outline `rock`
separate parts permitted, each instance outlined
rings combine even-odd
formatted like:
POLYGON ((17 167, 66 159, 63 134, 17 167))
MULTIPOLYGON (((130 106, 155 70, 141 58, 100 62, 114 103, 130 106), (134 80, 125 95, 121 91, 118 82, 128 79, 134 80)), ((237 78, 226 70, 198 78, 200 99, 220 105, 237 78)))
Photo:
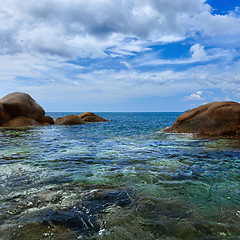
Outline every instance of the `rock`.
POLYGON ((9 121, 11 118, 11 117, 5 110, 1 102, 0 103, 0 125, 4 123, 5 122, 9 121))
POLYGON ((43 125, 47 125, 46 124, 43 123, 50 123, 48 125, 50 125, 54 124, 54 121, 52 117, 48 116, 44 116, 44 118, 43 116, 39 122, 43 124, 43 125))
POLYGON ((45 111, 43 109, 29 94, 17 92, 15 92, 7 95, 0 100, 4 108, 11 116, 13 118, 17 116, 23 116, 34 119, 34 120, 38 121, 45 115, 45 111))
POLYGON ((94 196, 88 199, 87 200, 84 204, 85 208, 90 209, 93 211, 100 212, 105 208, 112 205, 123 207, 130 205, 132 202, 132 200, 130 196, 132 195, 130 191, 108 191, 104 192, 96 193, 96 196, 94 196))
POLYGON ((47 122, 44 122, 40 124, 43 126, 48 126, 53 125, 47 122))
POLYGON ((85 123, 82 119, 75 115, 69 115, 67 116, 56 118, 54 122, 55 122, 55 124, 71 125, 85 124, 85 123))
POLYGON ((9 239, 9 234, 12 238, 11 239, 23 240, 30 239, 60 239, 64 240, 65 239, 78 239, 78 237, 77 233, 73 230, 67 228, 62 225, 57 225, 47 221, 42 220, 44 221, 40 222, 42 223, 33 221, 33 222, 25 224, 19 224, 14 230, 10 229, 10 235, 8 231, 6 234, 6 238, 2 238, 5 239, 9 239))
POLYGON ((234 136, 239 135, 240 125, 240 104, 236 102, 223 101, 221 102, 213 102, 190 110, 186 112, 179 116, 173 124, 167 131, 175 133, 195 133, 199 135, 214 136, 234 136))
POLYGON ((14 128, 19 127, 36 126, 40 126, 40 123, 39 123, 33 119, 22 116, 17 116, 19 117, 16 117, 12 119, 7 122, 2 124, 1 127, 9 127, 14 128))
POLYGON ((82 113, 77 116, 80 117, 83 121, 88 122, 100 122, 109 121, 91 112, 84 112, 86 113, 82 113))

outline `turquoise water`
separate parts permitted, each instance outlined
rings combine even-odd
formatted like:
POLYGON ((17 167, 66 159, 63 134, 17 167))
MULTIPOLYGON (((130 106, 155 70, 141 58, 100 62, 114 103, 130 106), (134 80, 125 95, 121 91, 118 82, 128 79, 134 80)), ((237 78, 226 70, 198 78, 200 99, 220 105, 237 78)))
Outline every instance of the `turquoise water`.
MULTIPOLYGON (((10 129, 0 129, 0 239, 8 240, 49 239, 178 239, 240 239, 240 139, 201 139, 185 134, 173 134, 163 133, 163 129, 171 125, 181 113, 98 113, 103 117, 111 121, 100 123, 91 123, 75 126, 64 126, 56 125, 36 128, 10 129)), ((54 118, 66 115, 71 113, 47 113, 54 118)))

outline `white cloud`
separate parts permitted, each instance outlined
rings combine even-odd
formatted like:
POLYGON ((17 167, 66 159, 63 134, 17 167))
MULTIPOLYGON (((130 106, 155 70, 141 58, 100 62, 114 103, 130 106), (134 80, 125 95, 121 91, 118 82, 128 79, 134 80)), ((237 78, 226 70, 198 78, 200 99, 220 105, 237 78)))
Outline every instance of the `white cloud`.
POLYGON ((219 37, 228 35, 233 36, 239 36, 240 32, 240 27, 239 29, 240 22, 240 18, 237 17, 230 14, 226 15, 213 15, 209 12, 208 11, 204 11, 199 14, 196 14, 193 18, 193 27, 199 31, 203 34, 212 37, 217 36, 219 37))
POLYGON ((176 1, 158 0, 122 0, 118 1, 102 0, 45 0, 37 1, 25 0, 24 4, 16 0, 12 0, 8 1, 0 0, 1 9, 0 18, 1 23, 0 32, 1 54, 6 54, 22 52, 36 52, 65 57, 78 57, 85 56, 90 57, 103 57, 106 48, 115 47, 116 54, 123 55, 127 52, 139 52, 148 42, 166 42, 179 41, 200 31, 204 34, 211 36, 218 35, 233 35, 240 34, 239 24, 240 19, 230 14, 225 16, 211 15, 211 7, 202 0, 180 0, 176 1), (130 36, 139 39, 134 42, 128 42, 129 49, 121 49, 126 41, 122 41, 130 36), (89 41, 91 46, 86 45, 89 41), (119 51, 117 54, 116 49, 117 47, 119 51), (112 46, 113 41, 116 43, 112 46))
POLYGON ((205 51, 203 46, 199 44, 194 44, 190 49, 189 53, 190 57, 180 58, 176 58, 168 59, 159 57, 156 53, 152 53, 152 52, 144 54, 145 55, 140 57, 132 63, 139 67, 144 66, 154 66, 175 65, 182 65, 186 64, 190 65, 195 63, 204 62, 209 63, 212 61, 223 61, 226 63, 232 61, 232 59, 238 57, 240 53, 233 49, 224 50, 220 48, 212 48, 205 51))
POLYGON ((128 62, 122 61, 123 62, 119 62, 122 64, 128 68, 128 69, 132 69, 132 67, 128 62))
POLYGON ((185 96, 185 98, 183 99, 190 101, 202 101, 205 99, 200 96, 204 93, 202 91, 198 91, 195 93, 193 93, 189 96, 185 96))
POLYGON ((198 45, 200 44, 197 44, 193 45, 190 49, 191 54, 192 52, 192 57, 193 59, 198 61, 205 60, 206 58, 206 53, 203 46, 198 45))
POLYGON ((234 12, 224 16, 211 14, 211 7, 203 0, 121 0, 117 1, 109 0, 42 0, 36 1, 0 0, 0 47, 0 71, 1 95, 14 91, 26 91, 31 93, 44 101, 44 97, 61 103, 69 101, 70 105, 73 99, 77 99, 82 102, 96 101, 100 102, 119 101, 123 99, 150 96, 171 96, 175 94, 189 94, 188 99, 203 100, 208 89, 216 89, 227 92, 226 95, 239 97, 240 68, 238 47, 234 50, 234 46, 239 46, 240 28, 239 8, 234 12), (162 59, 154 53, 154 46, 180 41, 190 37, 194 38, 188 57, 177 59, 162 59), (85 59, 97 59, 95 64, 84 65, 85 59), (175 68, 185 64, 189 66, 180 70, 175 68), (115 65, 127 66, 123 70, 119 70, 115 65), (106 60, 107 64, 99 70, 101 64, 106 60), (202 66, 192 66, 197 64, 201 62, 202 66), (80 62, 83 66, 76 64, 80 62))
POLYGON ((75 69, 76 65, 63 63, 59 60, 53 59, 48 59, 48 68, 45 67, 44 60, 38 57, 29 59, 25 55, 26 61, 32 60, 32 65, 26 68, 24 62, 20 59, 24 56, 19 56, 12 66, 15 71, 10 74, 7 68, 4 76, 1 80, 1 84, 6 91, 1 93, 2 96, 12 91, 21 91, 28 92, 41 102, 47 110, 49 101, 59 104, 71 106, 74 102, 84 104, 95 103, 99 104, 119 102, 129 99, 153 96, 162 96, 160 97, 173 96, 190 92, 194 92, 186 97, 185 100, 206 101, 214 100, 214 95, 208 89, 222 91, 226 95, 240 99, 239 92, 240 73, 239 72, 240 62, 235 63, 228 68, 220 72, 221 67, 217 64, 205 65, 190 68, 184 71, 162 71, 146 72, 134 71, 133 69, 117 70, 109 69, 86 72, 82 66, 75 69), (23 71, 23 74, 29 77, 31 81, 27 79, 16 79, 14 77, 18 71, 23 71), (66 70, 76 71, 70 75, 66 75, 66 70), (40 68, 41 74, 38 73, 40 68))
MULTIPOLYGON (((211 7, 202 0, 180 0, 176 1, 158 0, 145 0, 141 1, 133 0, 122 0, 118 1, 102 0, 58 0, 24 1, 24 4, 16 0, 5 1, 0 0, 1 9, 0 18, 1 23, 0 30, 0 39, 1 47, 0 54, 10 54, 22 52, 31 53, 37 53, 52 55, 56 55, 66 58, 93 57, 91 58, 107 57, 105 51, 111 49, 110 56, 130 56, 149 48, 148 44, 160 42, 168 42, 179 41, 200 31, 204 34, 211 36, 218 34, 223 36, 240 34, 239 27, 239 18, 231 14, 225 16, 211 15, 211 7), (135 41, 125 41, 130 37, 135 37, 135 41)), ((193 51, 193 57, 204 57, 204 48, 193 51)))

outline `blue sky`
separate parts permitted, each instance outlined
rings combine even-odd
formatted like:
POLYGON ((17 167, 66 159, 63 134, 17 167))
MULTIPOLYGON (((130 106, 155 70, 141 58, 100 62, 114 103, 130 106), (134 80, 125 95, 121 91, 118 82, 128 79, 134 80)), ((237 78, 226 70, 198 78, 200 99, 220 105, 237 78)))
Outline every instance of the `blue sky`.
POLYGON ((95 111, 184 111, 208 102, 228 100, 240 102, 240 0, 117 0, 42 0, 36 1, 0 0, 0 45, 0 66, 1 96, 16 91, 27 92, 43 106, 46 111, 95 111))

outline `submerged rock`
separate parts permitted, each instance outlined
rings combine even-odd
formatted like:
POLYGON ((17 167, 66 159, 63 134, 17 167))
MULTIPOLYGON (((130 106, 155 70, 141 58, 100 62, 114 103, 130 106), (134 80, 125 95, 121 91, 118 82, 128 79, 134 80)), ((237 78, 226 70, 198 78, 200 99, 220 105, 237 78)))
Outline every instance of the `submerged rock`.
POLYGON ((19 92, 15 92, 7 95, 0 100, 6 112, 13 118, 17 116, 23 116, 34 119, 34 120, 38 121, 45 115, 45 111, 44 110, 29 94, 19 92))
MULTIPOLYGON (((77 233, 70 229, 68 229, 61 225, 56 225, 49 223, 44 223, 46 222, 41 223, 37 222, 33 222, 22 226, 20 226, 14 230, 11 234, 12 238, 11 239, 23 240, 30 239, 28 240, 39 239, 59 239, 63 240, 70 239, 75 240, 73 239, 78 239, 78 237, 77 233)), ((3 237, 6 237, 3 239, 10 239, 9 237, 9 233, 3 233, 3 237)))
POLYGON ((240 104, 236 102, 223 101, 221 102, 213 102, 190 110, 184 113, 178 117, 171 127, 165 131, 176 133, 195 133, 202 136, 235 136, 240 135, 240 104))
POLYGON ((55 124, 70 125, 86 124, 85 123, 80 117, 79 117, 75 115, 71 115, 73 114, 66 116, 57 118, 54 120, 55 124))
POLYGON ((2 124, 1 127, 9 127, 13 128, 20 127, 37 126, 40 126, 40 123, 35 120, 34 119, 22 116, 17 116, 19 117, 16 117, 10 120, 9 121, 2 124))
POLYGON ((78 117, 80 117, 83 121, 88 122, 102 122, 109 121, 91 112, 85 112, 78 115, 78 117))
POLYGON ((95 212, 99 212, 103 210, 105 208, 112 205, 116 206, 123 207, 130 205, 132 203, 131 192, 127 191, 108 191, 104 192, 96 193, 95 196, 92 197, 88 199, 84 203, 86 208, 90 209, 95 212))
POLYGON ((11 209, 18 209, 15 213, 15 218, 16 222, 12 221, 11 224, 6 225, 3 233, 4 239, 10 239, 9 236, 13 239, 23 240, 28 239, 80 239, 95 239, 94 236, 99 232, 101 227, 99 223, 104 216, 108 211, 108 207, 117 208, 115 209, 126 207, 132 203, 131 194, 128 190, 121 189, 117 190, 109 189, 98 189, 81 191, 83 190, 77 186, 66 185, 62 188, 50 189, 43 194, 38 192, 33 195, 27 197, 23 202, 17 201, 15 202, 16 206, 11 209), (69 202, 65 206, 64 199, 69 202))

